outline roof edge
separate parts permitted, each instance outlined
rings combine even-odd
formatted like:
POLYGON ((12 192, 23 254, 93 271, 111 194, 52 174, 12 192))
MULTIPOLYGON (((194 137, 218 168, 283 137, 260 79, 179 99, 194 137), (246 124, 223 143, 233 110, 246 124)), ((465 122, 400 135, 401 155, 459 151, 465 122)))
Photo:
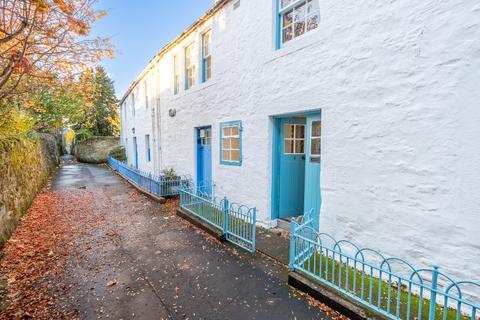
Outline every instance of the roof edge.
POLYGON ((210 18, 222 8, 231 0, 220 0, 210 9, 206 12, 198 19, 183 32, 180 35, 160 49, 158 53, 151 59, 144 70, 139 74, 135 80, 129 87, 126 92, 119 101, 119 105, 123 104, 127 98, 133 90, 138 84, 153 67, 158 60, 168 51, 173 47, 184 39, 196 30, 196 28, 210 18))

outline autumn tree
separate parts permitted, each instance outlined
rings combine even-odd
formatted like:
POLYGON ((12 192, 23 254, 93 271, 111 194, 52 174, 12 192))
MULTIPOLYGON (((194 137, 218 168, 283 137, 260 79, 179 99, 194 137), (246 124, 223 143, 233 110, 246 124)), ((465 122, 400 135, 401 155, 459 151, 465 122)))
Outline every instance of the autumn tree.
POLYGON ((79 85, 82 89, 83 107, 83 114, 80 121, 74 128, 78 130, 82 129, 87 130, 96 136, 114 136, 119 134, 119 119, 117 102, 113 82, 108 76, 103 67, 97 67, 94 69, 89 69, 81 76, 79 85))
POLYGON ((53 79, 45 84, 38 84, 32 88, 27 97, 22 100, 23 106, 29 113, 34 120, 36 130, 41 131, 58 132, 63 128, 73 125, 81 121, 84 106, 82 89, 78 81, 63 81, 62 83, 57 79, 53 79))
POLYGON ((12 95, 28 93, 31 87, 27 85, 28 81, 49 81, 52 76, 58 78, 67 78, 80 71, 90 64, 98 61, 106 55, 111 55, 112 51, 107 39, 98 38, 94 39, 88 38, 91 26, 96 20, 103 16, 104 12, 98 11, 93 8, 95 0, 0 0, 0 107, 7 105, 1 101, 12 95))

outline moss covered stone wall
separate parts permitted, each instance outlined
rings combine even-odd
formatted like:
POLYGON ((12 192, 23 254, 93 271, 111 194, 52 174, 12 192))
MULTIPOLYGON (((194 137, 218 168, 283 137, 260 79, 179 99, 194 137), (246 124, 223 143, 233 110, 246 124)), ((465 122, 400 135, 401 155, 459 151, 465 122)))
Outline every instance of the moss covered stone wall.
POLYGON ((37 139, 24 139, 9 141, 0 143, 0 249, 11 235, 19 221, 31 204, 36 195, 43 187, 58 164, 58 150, 52 149, 52 145, 56 145, 54 135, 38 135, 37 139))

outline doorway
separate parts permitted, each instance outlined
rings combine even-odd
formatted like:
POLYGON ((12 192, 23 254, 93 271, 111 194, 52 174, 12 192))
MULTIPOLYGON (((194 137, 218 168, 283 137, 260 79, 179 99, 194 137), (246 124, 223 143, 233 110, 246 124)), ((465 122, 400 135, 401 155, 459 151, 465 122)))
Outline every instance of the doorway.
POLYGON ((134 165, 135 169, 138 169, 139 167, 138 150, 137 137, 134 137, 133 140, 134 158, 134 165))
POLYGON ((201 127, 196 129, 196 162, 197 190, 211 195, 212 193, 212 129, 210 125, 205 127, 201 127))
POLYGON ((320 112, 274 117, 274 124, 272 156, 273 161, 272 176, 272 219, 281 219, 286 220, 303 215, 305 211, 313 209, 315 227, 318 228, 321 202, 320 193, 320 131, 321 117, 320 112))

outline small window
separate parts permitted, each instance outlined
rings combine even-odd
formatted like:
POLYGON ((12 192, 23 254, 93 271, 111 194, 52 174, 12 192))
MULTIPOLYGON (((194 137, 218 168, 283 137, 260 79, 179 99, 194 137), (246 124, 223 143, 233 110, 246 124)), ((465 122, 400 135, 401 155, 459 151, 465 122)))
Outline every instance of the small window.
POLYGON ((280 18, 279 32, 282 45, 283 44, 289 41, 317 28, 320 20, 319 7, 318 0, 277 0, 280 1, 279 8, 279 20, 280 18))
POLYGON ((205 129, 200 129, 200 143, 202 146, 206 146, 211 145, 212 139, 211 128, 203 128, 205 129))
POLYGON ((185 90, 187 90, 193 86, 195 85, 195 74, 196 70, 194 54, 194 45, 192 44, 185 48, 185 90))
POLYGON ((149 135, 145 135, 145 142, 146 152, 146 156, 147 162, 150 162, 151 160, 151 152, 150 141, 150 137, 149 135))
POLYGON ((143 83, 143 90, 145 97, 145 108, 149 109, 148 108, 148 84, 146 79, 143 83))
POLYGON ((240 121, 232 121, 234 122, 221 123, 220 128, 220 159, 221 164, 230 165, 241 165, 242 159, 242 126, 240 121))
POLYGON ((132 116, 135 117, 135 95, 133 92, 131 98, 132 112, 132 116))
POLYGON ((175 55, 173 58, 173 79, 174 83, 173 85, 174 89, 174 93, 175 95, 179 93, 180 85, 180 72, 178 55, 175 55))
POLYGON ((207 31, 209 32, 204 33, 202 37, 202 81, 204 82, 208 81, 211 77, 211 67, 212 63, 211 52, 211 31, 207 31))
POLYGON ((317 121, 312 121, 311 144, 310 153, 311 151, 311 162, 320 162, 321 150, 321 121, 319 120, 317 121))
POLYGON ((145 105, 148 110, 149 97, 148 99, 148 83, 146 79, 144 82, 144 89, 145 101, 145 105))
POLYGON ((285 124, 284 129, 284 154, 305 154, 305 124, 285 124))

